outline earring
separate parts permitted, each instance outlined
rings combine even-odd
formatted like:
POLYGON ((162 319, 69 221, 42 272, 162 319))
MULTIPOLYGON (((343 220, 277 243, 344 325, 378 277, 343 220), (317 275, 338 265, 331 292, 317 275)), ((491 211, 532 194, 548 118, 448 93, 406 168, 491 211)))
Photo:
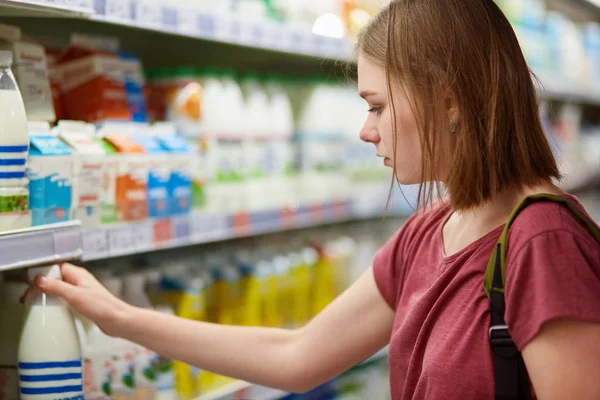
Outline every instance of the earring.
POLYGON ((451 120, 448 123, 448 128, 451 133, 455 133, 457 129, 457 126, 455 122, 451 120))

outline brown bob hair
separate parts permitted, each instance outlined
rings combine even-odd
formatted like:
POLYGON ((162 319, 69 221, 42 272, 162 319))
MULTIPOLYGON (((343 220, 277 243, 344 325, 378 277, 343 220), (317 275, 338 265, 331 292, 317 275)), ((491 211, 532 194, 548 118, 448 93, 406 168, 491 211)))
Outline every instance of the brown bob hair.
MULTIPOLYGON (((393 92, 401 87, 405 90, 419 128, 423 158, 421 188, 419 192, 419 205, 430 204, 436 188, 433 182, 443 181, 455 211, 470 209, 494 198, 505 190, 526 185, 534 185, 546 180, 560 179, 560 173, 540 121, 537 96, 532 76, 511 25, 497 5, 491 0, 394 0, 380 11, 361 32, 357 47, 358 53, 386 70, 388 89, 393 114, 393 92), (456 133, 449 132, 446 105, 449 94, 457 101, 460 112, 456 133), (448 143, 441 135, 455 135, 454 146, 441 146, 442 141, 448 143), (449 167, 446 176, 439 176, 439 166, 442 162, 449 167)), ((397 123, 393 121, 395 135, 398 135, 397 123)))

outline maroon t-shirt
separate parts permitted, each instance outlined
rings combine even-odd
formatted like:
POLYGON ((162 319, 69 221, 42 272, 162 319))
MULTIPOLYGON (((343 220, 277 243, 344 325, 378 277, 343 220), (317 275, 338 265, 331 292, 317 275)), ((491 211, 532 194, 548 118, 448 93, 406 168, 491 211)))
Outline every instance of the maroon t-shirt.
MULTIPOLYGON (((396 312, 390 344, 390 375, 393 400, 428 399, 492 399, 494 391, 493 362, 487 336, 490 319, 489 302, 483 288, 483 279, 488 260, 503 228, 499 227, 455 254, 446 257, 443 250, 442 227, 452 212, 447 204, 439 204, 430 209, 416 213, 405 224, 376 254, 373 266, 376 283, 383 297, 396 312)), ((523 349, 534 337, 545 322, 561 317, 600 322, 600 247, 582 224, 564 207, 554 203, 536 203, 523 210, 510 228, 507 247, 506 318, 510 333, 519 349, 523 349)), ((574 196, 565 196, 581 205, 574 196)))

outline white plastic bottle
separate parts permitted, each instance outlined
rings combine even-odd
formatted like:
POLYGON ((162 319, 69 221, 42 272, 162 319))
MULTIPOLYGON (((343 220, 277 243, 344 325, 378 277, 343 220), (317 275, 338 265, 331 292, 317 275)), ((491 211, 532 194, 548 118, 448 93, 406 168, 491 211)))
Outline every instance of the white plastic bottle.
MULTIPOLYGON (((151 393, 151 397, 145 397, 159 400, 171 400, 175 399, 174 378, 172 367, 169 360, 161 359, 160 355, 140 345, 135 345, 135 376, 136 386, 138 394, 143 387, 144 393, 151 393)), ((132 273, 124 277, 124 300, 130 304, 141 308, 152 309, 153 307, 144 290, 146 282, 146 275, 142 273, 132 273)))
MULTIPOLYGON (((111 398, 122 400, 136 400, 135 369, 134 344, 122 338, 110 338, 110 345, 109 343, 112 365, 111 388, 111 398)), ((119 298, 122 296, 123 282, 120 278, 109 277, 100 279, 100 282, 115 296, 119 298)))
POLYGON ((18 353, 18 346, 25 310, 19 299, 25 292, 28 286, 24 283, 7 282, 0 284, 0 327, 2 327, 2 333, 0 336, 0 399, 19 399, 18 353))
MULTIPOLYGON (((81 351, 79 340, 71 311, 61 299, 41 293, 38 289, 33 288, 27 300, 26 314, 20 341, 18 354, 19 366, 19 378, 21 390, 21 400, 84 399, 83 389, 81 351)), ((49 279, 62 279, 60 267, 56 265, 49 267, 31 268, 28 272, 29 279, 33 281, 39 274, 49 279)))
POLYGON ((0 159, 2 163, 0 167, 0 187, 26 186, 26 163, 29 146, 29 139, 27 121, 23 100, 11 69, 13 59, 11 51, 0 51, 0 159))
POLYGON ((84 382, 84 391, 86 400, 107 400, 112 393, 112 386, 113 368, 111 355, 113 339, 102 332, 98 326, 86 320, 85 322, 86 330, 83 350, 84 382))

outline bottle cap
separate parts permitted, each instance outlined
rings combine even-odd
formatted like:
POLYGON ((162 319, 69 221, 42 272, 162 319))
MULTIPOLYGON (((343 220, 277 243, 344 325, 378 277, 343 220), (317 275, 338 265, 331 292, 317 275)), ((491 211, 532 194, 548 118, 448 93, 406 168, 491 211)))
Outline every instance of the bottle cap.
POLYGON ((62 276, 61 271, 59 265, 52 265, 54 266, 38 267, 28 269, 27 274, 28 272, 28 278, 30 282, 33 282, 37 276, 42 276, 47 278, 52 279, 62 280, 62 276))

